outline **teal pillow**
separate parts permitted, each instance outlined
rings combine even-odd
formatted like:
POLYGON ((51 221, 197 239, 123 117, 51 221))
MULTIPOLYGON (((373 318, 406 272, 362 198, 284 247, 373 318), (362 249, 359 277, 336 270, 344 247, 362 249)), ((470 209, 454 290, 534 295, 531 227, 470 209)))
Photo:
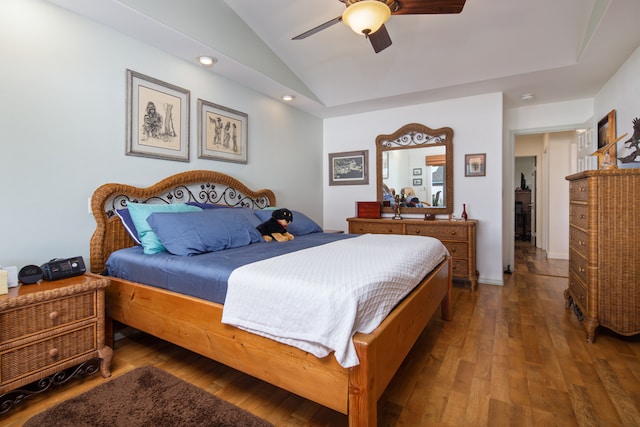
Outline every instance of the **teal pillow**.
POLYGON ((144 204, 127 202, 129 213, 137 231, 139 239, 143 248, 144 254, 153 254, 165 251, 165 248, 160 241, 147 221, 148 216, 156 212, 172 213, 185 212, 199 212, 203 210, 199 207, 182 204, 144 204))

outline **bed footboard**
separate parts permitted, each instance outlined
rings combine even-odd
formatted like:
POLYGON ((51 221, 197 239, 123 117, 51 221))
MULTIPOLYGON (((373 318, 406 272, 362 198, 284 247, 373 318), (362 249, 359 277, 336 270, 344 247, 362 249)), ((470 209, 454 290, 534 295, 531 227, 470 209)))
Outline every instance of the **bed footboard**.
POLYGON ((375 426, 377 421, 377 402, 409 352, 439 307, 441 308, 441 316, 443 320, 451 320, 452 316, 451 295, 452 279, 450 258, 446 258, 423 282, 418 288, 397 306, 375 331, 370 334, 357 333, 354 337, 354 342, 361 364, 349 370, 349 426, 375 426))

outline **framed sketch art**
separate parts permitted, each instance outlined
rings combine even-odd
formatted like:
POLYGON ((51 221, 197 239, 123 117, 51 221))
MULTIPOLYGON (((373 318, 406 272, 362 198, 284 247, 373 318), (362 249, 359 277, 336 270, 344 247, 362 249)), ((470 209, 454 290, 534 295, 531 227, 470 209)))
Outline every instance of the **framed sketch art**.
POLYGON ((131 70, 127 70, 126 155, 147 157, 188 162, 189 158, 189 119, 190 91, 136 72, 131 70))
POLYGON ((198 98, 198 128, 199 132, 198 151, 198 158, 242 163, 247 164, 247 136, 248 118, 247 114, 202 100, 198 98))
POLYGON ((357 151, 337 153, 329 153, 329 186, 342 185, 365 185, 369 183, 367 158, 368 160, 368 149, 361 151, 357 151))

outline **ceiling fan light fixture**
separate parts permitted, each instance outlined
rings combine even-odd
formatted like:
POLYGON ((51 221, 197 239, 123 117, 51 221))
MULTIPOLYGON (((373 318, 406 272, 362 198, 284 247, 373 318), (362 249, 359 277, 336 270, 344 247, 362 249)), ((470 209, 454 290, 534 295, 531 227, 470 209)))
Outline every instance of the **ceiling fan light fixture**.
POLYGON ((390 17, 391 11, 387 4, 378 0, 362 0, 353 3, 347 7, 342 16, 342 19, 355 33, 367 35, 375 33, 390 17))

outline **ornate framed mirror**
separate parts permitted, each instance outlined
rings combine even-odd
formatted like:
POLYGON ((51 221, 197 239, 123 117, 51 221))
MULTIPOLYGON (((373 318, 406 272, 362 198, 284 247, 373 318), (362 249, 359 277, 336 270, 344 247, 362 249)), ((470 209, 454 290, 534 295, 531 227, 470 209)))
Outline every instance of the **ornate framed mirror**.
POLYGON ((376 138, 377 162, 377 199, 382 205, 382 213, 395 213, 395 194, 401 199, 400 213, 434 214, 449 214, 453 212, 453 130, 448 127, 433 129, 417 123, 406 124, 391 135, 380 135, 376 138))

